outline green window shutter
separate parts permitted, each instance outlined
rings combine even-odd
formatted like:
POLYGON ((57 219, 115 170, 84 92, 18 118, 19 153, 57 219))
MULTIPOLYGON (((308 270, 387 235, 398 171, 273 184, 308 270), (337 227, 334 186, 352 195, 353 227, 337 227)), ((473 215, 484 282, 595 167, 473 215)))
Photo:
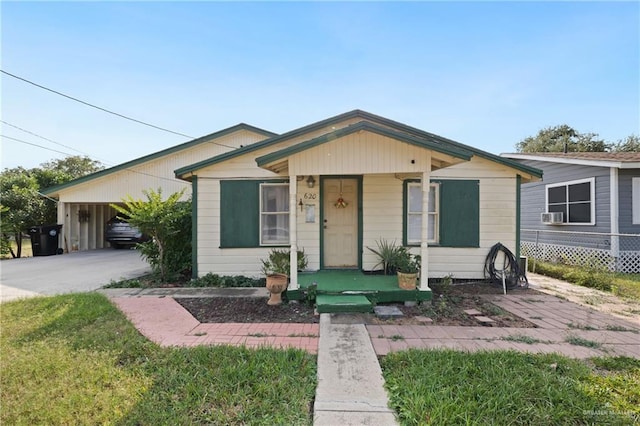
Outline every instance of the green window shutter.
POLYGON ((225 248, 259 247, 259 240, 260 230, 259 231, 260 200, 259 193, 260 181, 220 181, 221 196, 220 200, 220 232, 221 236, 220 247, 225 248))
POLYGON ((441 180, 440 185, 440 246, 447 247, 479 247, 479 180, 441 180))

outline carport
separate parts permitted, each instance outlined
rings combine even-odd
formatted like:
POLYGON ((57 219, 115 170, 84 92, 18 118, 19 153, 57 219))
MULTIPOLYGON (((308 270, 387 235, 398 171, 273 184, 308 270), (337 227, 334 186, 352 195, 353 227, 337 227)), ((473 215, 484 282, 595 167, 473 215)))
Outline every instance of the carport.
POLYGON ((58 186, 45 189, 43 193, 48 197, 57 200, 57 223, 63 225, 59 246, 66 253, 99 249, 110 246, 104 239, 105 223, 116 214, 110 204, 122 204, 122 200, 130 196, 136 199, 145 199, 144 191, 161 189, 163 194, 168 195, 186 189, 184 199, 191 197, 191 182, 175 179, 174 170, 230 151, 242 146, 254 143, 274 135, 273 133, 244 124, 240 124, 223 130, 83 177, 58 186))

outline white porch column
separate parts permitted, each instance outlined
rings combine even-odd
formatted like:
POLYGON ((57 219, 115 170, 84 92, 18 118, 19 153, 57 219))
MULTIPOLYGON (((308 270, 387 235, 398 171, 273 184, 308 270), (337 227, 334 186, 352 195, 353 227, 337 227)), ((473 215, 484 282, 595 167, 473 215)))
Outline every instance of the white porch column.
POLYGON ((420 287, 420 291, 430 291, 428 286, 429 266, 428 245, 427 241, 429 236, 428 229, 429 221, 428 223, 430 179, 431 165, 431 160, 429 155, 427 168, 422 174, 421 180, 422 192, 422 209, 421 242, 420 254, 421 256, 420 287))
POLYGON ((61 248, 66 252, 68 252, 68 248, 65 244, 65 240, 68 240, 68 236, 70 232, 67 219, 66 204, 63 202, 58 201, 57 206, 57 224, 63 225, 62 227, 61 234, 59 238, 59 248, 61 248))
POLYGON ((290 183, 289 188, 289 216, 290 244, 290 281, 288 289, 293 290, 299 289, 297 267, 297 175, 290 175, 289 178, 290 183))

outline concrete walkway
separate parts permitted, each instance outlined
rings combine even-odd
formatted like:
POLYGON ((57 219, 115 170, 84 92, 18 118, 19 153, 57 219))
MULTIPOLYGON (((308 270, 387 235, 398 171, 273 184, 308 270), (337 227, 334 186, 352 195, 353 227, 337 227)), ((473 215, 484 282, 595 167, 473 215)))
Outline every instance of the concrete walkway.
MULTIPOLYGON (((330 314, 322 314, 319 324, 263 324, 247 323, 201 324, 173 299, 183 297, 237 297, 244 296, 269 297, 265 289, 109 289, 100 291, 111 299, 146 337, 163 346, 186 346, 226 344, 259 347, 299 348, 318 355, 318 383, 314 408, 314 425, 396 425, 395 414, 390 409, 377 356, 411 348, 446 348, 465 351, 490 350, 512 350, 534 353, 556 353, 575 358, 621 355, 640 358, 640 311, 636 303, 624 314, 616 316, 596 310, 596 306, 584 306, 551 294, 533 295, 529 294, 487 295, 483 296, 492 303, 533 323, 536 328, 458 327, 427 325, 379 325, 349 324, 330 314)), ((553 293, 554 280, 545 279, 546 293, 553 293)), ((558 287, 570 284, 559 282, 558 287)))

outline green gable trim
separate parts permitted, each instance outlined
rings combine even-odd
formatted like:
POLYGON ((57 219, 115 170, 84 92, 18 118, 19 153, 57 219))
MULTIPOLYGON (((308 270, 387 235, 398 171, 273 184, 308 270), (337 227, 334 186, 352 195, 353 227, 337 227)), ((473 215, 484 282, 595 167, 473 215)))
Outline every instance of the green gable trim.
POLYGON ((216 139, 233 133, 242 130, 248 131, 269 137, 272 137, 276 134, 244 123, 239 124, 199 138, 139 158, 110 168, 99 171, 59 185, 44 189, 42 192, 46 195, 53 194, 61 190, 105 176, 150 161, 181 151, 198 145, 204 143, 212 142, 216 139))
POLYGON ((288 180, 221 180, 220 185, 220 248, 248 248, 265 247, 260 245, 260 183, 276 183, 289 184, 288 180))
POLYGON ((284 149, 256 158, 257 165, 261 167, 265 165, 289 156, 354 133, 361 131, 366 131, 398 140, 413 145, 450 155, 467 161, 471 159, 470 153, 466 150, 461 149, 423 140, 394 130, 367 122, 360 122, 349 126, 284 149))
POLYGON ((192 258, 192 278, 198 278, 198 181, 196 176, 192 181, 192 236, 191 240, 192 258))
POLYGON ((218 156, 175 170, 176 177, 181 178, 186 174, 192 173, 200 169, 264 148, 343 121, 355 118, 360 118, 407 134, 427 141, 462 150, 489 160, 540 178, 542 177, 542 171, 538 169, 524 165, 516 161, 504 158, 452 140, 379 116, 360 110, 353 110, 285 133, 218 156))

